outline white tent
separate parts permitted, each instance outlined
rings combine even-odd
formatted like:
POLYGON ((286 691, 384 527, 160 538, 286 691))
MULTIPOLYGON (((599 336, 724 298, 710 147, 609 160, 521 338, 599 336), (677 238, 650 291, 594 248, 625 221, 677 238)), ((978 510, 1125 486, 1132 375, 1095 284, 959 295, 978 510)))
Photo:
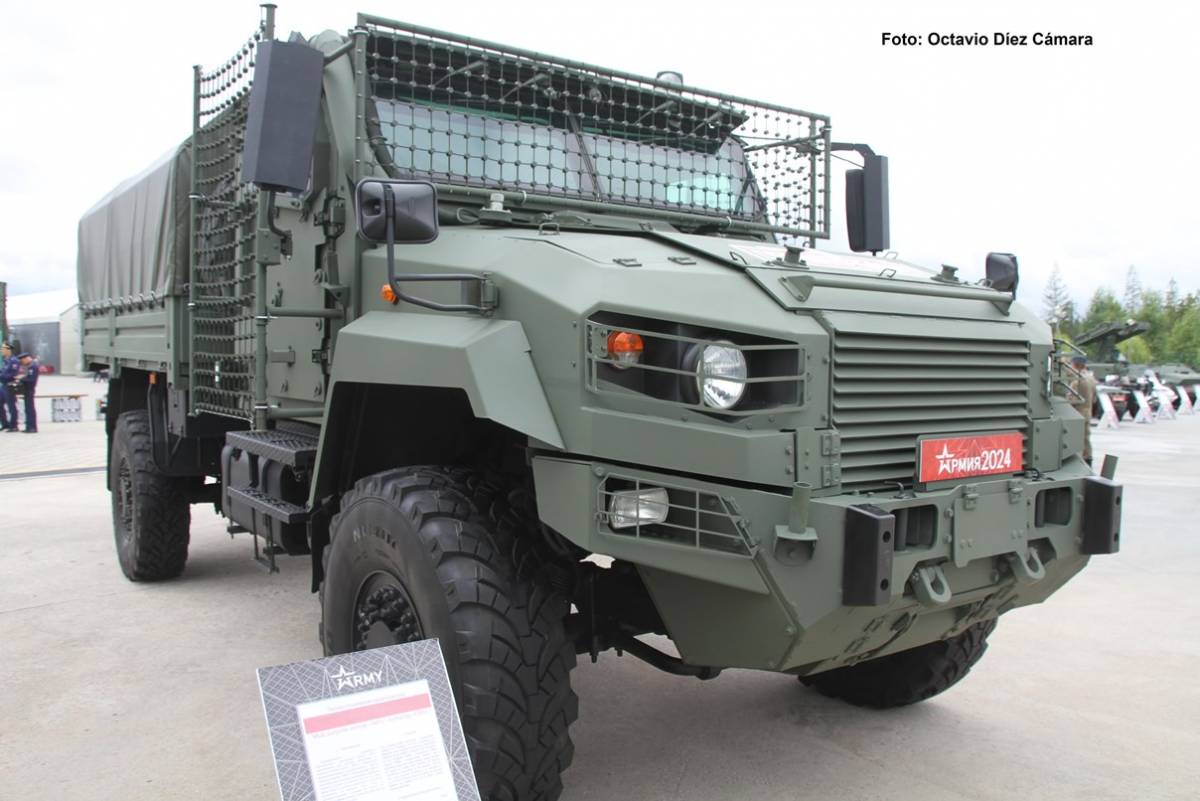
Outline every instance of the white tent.
POLYGON ((13 336, 21 340, 22 348, 36 353, 43 364, 50 365, 60 373, 75 374, 80 371, 80 314, 77 289, 65 289, 9 296, 7 303, 7 318, 13 336))
POLYGON ((7 315, 9 323, 13 325, 52 322, 57 322, 62 314, 78 303, 77 289, 73 287, 66 289, 56 290, 8 296, 7 315))

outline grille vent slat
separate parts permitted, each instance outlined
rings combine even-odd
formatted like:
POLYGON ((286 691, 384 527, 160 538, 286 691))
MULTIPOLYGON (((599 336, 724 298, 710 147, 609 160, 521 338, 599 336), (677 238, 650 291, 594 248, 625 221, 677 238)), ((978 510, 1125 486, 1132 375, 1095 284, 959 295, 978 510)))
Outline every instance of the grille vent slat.
POLYGON ((981 353, 992 353, 1021 355, 1028 353, 1027 343, 1019 341, 952 340, 941 340, 904 336, 885 336, 853 334, 855 341, 847 343, 843 346, 839 340, 839 348, 844 352, 868 350, 882 350, 909 353, 920 351, 939 353, 967 353, 973 355, 981 353))
MULTIPOLYGON (((987 395, 978 395, 970 393, 955 394, 950 405, 967 408, 1025 403, 1023 394, 993 390, 981 390, 987 395)), ((927 393, 893 393, 891 399, 894 407, 928 408, 927 393)), ((851 396, 838 399, 838 410, 877 409, 878 400, 870 396, 851 396)))
MULTIPOLYGON (((1022 379, 1028 372, 1028 367, 1015 367, 993 366, 986 368, 980 368, 973 364, 944 367, 892 365, 882 361, 876 366, 863 366, 841 365, 835 368, 834 377, 858 380, 904 379, 905 381, 926 380, 956 381, 994 379, 1005 380, 1022 379)), ((972 357, 964 355, 964 361, 972 357)))
POLYGON ((975 395, 982 392, 993 393, 1003 393, 1012 388, 1012 383, 1001 380, 975 380, 965 385, 960 381, 938 380, 912 380, 907 386, 898 386, 895 381, 881 381, 857 380, 842 389, 843 399, 847 401, 858 395, 885 394, 900 397, 911 395, 924 395, 934 392, 959 398, 964 395, 975 395))
POLYGON ((835 335, 833 375, 833 422, 842 437, 842 488, 852 490, 882 489, 899 482, 910 486, 914 480, 917 436, 982 431, 1019 430, 1027 443, 1031 420, 1029 402, 1030 356, 1028 342, 1020 341, 897 336, 840 332, 835 335))
MULTIPOLYGON (((879 350, 871 351, 844 352, 840 354, 839 364, 846 366, 858 366, 873 367, 883 363, 892 368, 899 367, 947 367, 956 369, 962 367, 963 357, 971 354, 957 353, 948 353, 940 354, 927 351, 906 353, 879 350)), ((1023 355, 985 353, 989 366, 1022 369, 1027 365, 1027 357, 1023 355)))

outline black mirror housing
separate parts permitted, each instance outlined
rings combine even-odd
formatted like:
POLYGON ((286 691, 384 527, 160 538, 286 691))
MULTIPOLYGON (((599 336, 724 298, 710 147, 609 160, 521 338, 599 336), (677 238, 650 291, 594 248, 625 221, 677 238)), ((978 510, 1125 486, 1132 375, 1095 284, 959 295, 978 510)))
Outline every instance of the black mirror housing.
POLYGON ((307 188, 310 176, 323 81, 324 57, 321 52, 301 42, 268 41, 261 44, 257 53, 248 109, 243 150, 242 177, 267 191, 302 192, 307 188))
POLYGON ((439 234, 437 195, 436 188, 428 182, 370 178, 359 181, 355 194, 358 233, 363 239, 375 243, 387 243, 391 227, 391 241, 400 244, 422 244, 434 241, 439 234))
POLYGON ((1002 292, 1010 292, 1015 297, 1019 279, 1019 270, 1017 258, 1013 253, 990 252, 986 257, 985 270, 985 277, 992 288, 1002 292))
POLYGON ((890 248, 890 224, 888 188, 888 157, 863 152, 864 164, 863 169, 854 169, 846 171, 846 198, 847 231, 850 249, 855 252, 868 252, 876 253, 890 248))

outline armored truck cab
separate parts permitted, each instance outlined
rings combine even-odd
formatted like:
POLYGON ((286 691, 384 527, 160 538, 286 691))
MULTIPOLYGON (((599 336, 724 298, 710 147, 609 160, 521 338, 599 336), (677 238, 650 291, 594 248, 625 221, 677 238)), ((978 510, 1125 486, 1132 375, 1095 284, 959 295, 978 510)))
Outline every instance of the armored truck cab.
POLYGON ((271 571, 282 553, 307 556, 320 599, 322 647, 331 654, 437 636, 442 644, 484 798, 549 799, 559 795, 577 704, 568 677, 577 655, 616 649, 675 674, 710 679, 727 666, 777 671, 855 703, 880 708, 921 701, 955 683, 981 655, 997 615, 1047 598, 1097 555, 1118 549, 1121 487, 1081 462, 1084 421, 1053 390, 1059 367, 1050 330, 1015 301, 1016 258, 996 253, 981 281, 877 255, 887 249, 887 161, 866 147, 835 142, 826 116, 689 87, 670 75, 651 79, 364 15, 350 32, 276 41, 270 6, 260 28, 224 66, 194 73, 194 135, 150 171, 116 190, 81 221, 79 266, 86 360, 109 369, 109 475, 118 561, 130 580, 168 580, 184 573, 191 504, 213 503, 271 571), (830 233, 830 151, 856 151, 864 164, 846 177, 852 255, 816 249, 830 233))

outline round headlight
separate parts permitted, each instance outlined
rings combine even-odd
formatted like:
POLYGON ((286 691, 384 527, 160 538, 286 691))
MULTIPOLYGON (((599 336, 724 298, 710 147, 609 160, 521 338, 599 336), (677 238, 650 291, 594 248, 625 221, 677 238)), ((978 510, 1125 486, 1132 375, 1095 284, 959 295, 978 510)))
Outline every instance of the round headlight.
POLYGON ((718 341, 699 347, 695 357, 696 384, 701 401, 708 406, 720 409, 731 409, 740 401, 745 391, 748 372, 746 359, 741 350, 730 342, 718 341))

